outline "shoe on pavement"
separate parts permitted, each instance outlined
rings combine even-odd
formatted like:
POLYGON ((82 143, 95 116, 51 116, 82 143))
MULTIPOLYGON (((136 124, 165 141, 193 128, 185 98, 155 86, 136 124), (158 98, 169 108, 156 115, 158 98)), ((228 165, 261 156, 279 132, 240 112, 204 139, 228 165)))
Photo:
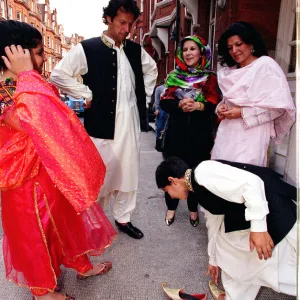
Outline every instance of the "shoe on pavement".
POLYGON ((144 235, 139 229, 133 226, 131 222, 128 222, 124 225, 116 221, 115 222, 115 223, 120 231, 124 232, 125 233, 129 236, 136 239, 141 239, 144 235))

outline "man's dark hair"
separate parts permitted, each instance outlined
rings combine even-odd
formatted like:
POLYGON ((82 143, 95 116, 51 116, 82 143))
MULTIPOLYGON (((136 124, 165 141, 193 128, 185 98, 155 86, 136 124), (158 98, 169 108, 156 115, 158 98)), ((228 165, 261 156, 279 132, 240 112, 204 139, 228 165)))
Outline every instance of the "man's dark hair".
POLYGON ((126 12, 134 14, 133 15, 135 20, 139 17, 140 13, 140 11, 137 5, 137 1, 135 0, 110 0, 108 4, 108 6, 103 8, 103 14, 102 19, 103 17, 103 21, 107 26, 108 22, 107 19, 108 15, 112 21, 117 14, 117 11, 121 8, 126 12))
POLYGON ((184 177, 186 170, 189 168, 187 164, 182 160, 176 157, 171 157, 164 161, 157 167, 155 175, 156 177, 156 181, 158 188, 164 188, 170 184, 168 177, 180 178, 184 177))
MULTIPOLYGON (((30 25, 24 22, 20 22, 12 20, 8 20, 6 21, 0 21, 0 56, 6 56, 5 51, 5 47, 13 45, 20 45, 24 49, 29 49, 36 48, 40 41, 42 41, 42 35, 37 29, 30 25)), ((7 69, 2 59, 0 59, 0 69, 5 70, 7 69)))
POLYGON ((229 38, 236 35, 240 37, 242 41, 249 45, 252 45, 254 51, 252 54, 257 57, 265 56, 269 55, 267 53, 266 47, 261 36, 255 28, 250 24, 246 22, 240 21, 230 25, 221 36, 218 43, 218 57, 222 66, 226 66, 231 67, 238 64, 231 56, 228 49, 227 43, 229 38))

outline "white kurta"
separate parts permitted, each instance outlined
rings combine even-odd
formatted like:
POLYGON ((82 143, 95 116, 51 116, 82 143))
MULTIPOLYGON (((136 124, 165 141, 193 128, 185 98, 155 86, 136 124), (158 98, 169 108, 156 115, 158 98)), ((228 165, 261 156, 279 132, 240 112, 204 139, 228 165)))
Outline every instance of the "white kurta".
POLYGON ((248 296, 243 294, 246 290, 243 286, 256 286, 255 290, 258 292, 259 286, 267 286, 279 292, 295 295, 296 291, 296 224, 288 234, 273 250, 272 257, 267 260, 259 260, 256 250, 251 253, 249 239, 250 231, 257 232, 262 232, 267 231, 266 216, 269 212, 265 196, 264 185, 263 181, 257 176, 246 171, 215 161, 204 161, 195 170, 195 178, 198 184, 203 186, 213 193, 228 201, 238 203, 245 203, 245 219, 251 222, 251 229, 225 233, 224 220, 224 215, 213 215, 205 210, 206 223, 208 230, 208 235, 209 241, 208 245, 209 263, 219 267, 226 272, 227 280, 223 284, 227 293, 226 299, 241 300, 254 299, 252 295, 248 296))
MULTIPOLYGON (((137 190, 138 186, 139 170, 140 130, 140 124, 135 91, 135 76, 122 45, 118 49, 113 40, 105 35, 105 37, 113 46, 117 53, 118 64, 117 83, 117 100, 115 130, 115 135, 113 140, 92 138, 102 157, 107 168, 107 171, 104 184, 100 192, 100 197, 106 196, 113 191, 131 192, 137 190)), ((51 81, 66 92, 74 97, 84 97, 88 99, 92 99, 92 92, 84 85, 77 82, 74 77, 88 73, 87 61, 81 44, 77 44, 68 54, 55 68, 51 75, 51 81)), ((157 69, 155 61, 149 55, 142 47, 141 52, 142 71, 143 71, 146 95, 150 99, 156 82, 157 74, 157 69)))

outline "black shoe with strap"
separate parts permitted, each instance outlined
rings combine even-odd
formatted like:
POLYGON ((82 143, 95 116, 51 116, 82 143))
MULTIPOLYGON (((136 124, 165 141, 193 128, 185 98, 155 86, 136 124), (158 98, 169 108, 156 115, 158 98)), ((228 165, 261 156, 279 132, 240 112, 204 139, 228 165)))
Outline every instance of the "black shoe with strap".
POLYGON ((131 237, 137 239, 141 239, 144 235, 139 229, 133 226, 131 222, 128 222, 124 225, 116 221, 115 222, 115 223, 119 230, 125 233, 131 237))

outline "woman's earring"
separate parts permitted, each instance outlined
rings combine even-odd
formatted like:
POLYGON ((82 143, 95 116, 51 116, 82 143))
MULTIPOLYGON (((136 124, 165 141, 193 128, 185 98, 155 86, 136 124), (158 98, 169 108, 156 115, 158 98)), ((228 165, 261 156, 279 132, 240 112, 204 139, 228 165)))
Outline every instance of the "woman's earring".
POLYGON ((251 47, 251 53, 254 53, 255 51, 252 45, 251 47))

